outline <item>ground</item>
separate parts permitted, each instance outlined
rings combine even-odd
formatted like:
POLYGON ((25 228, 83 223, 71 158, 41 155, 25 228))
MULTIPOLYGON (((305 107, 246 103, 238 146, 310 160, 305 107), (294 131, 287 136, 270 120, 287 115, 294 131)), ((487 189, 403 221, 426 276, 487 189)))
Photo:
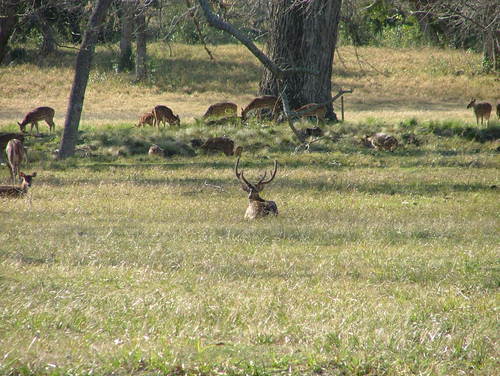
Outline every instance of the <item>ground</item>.
MULTIPOLYGON (((365 64, 359 69, 352 48, 340 52, 347 68, 337 68, 336 79, 342 87, 354 87, 356 93, 346 98, 346 123, 324 125, 326 137, 305 152, 296 152, 293 136, 287 126, 255 121, 246 126, 236 124, 208 127, 194 121, 213 101, 234 100, 241 106, 257 92, 258 66, 238 47, 224 46, 214 49, 219 62, 214 65, 193 47, 177 46, 164 68, 159 47, 155 45, 151 76, 165 79, 145 85, 132 84, 130 76, 105 69, 106 56, 99 56, 86 99, 80 147, 88 151, 66 161, 53 160, 52 151, 57 148, 71 77, 70 68, 26 65, 2 67, 0 129, 15 130, 15 120, 35 104, 55 106, 58 135, 35 138, 28 139, 30 164, 25 168, 39 172, 28 197, 19 200, 0 199, 0 374, 74 375, 140 374, 205 375, 493 375, 498 365, 499 209, 498 121, 477 128, 471 112, 465 109, 469 95, 494 101, 495 76, 476 73, 478 55, 442 50, 396 51, 386 63, 387 50, 360 49, 365 60, 376 55, 375 71, 365 64), (244 148, 241 167, 252 180, 278 160, 278 174, 260 196, 277 202, 280 216, 250 222, 243 218, 248 201, 234 175, 234 157, 206 154, 189 148, 189 139, 227 134, 244 148), (131 128, 140 113, 157 103, 167 104, 181 115, 182 127, 160 130, 131 128), (364 148, 359 140, 363 135, 382 130, 395 135, 402 145, 393 153, 364 148), (176 154, 166 159, 146 156, 147 146, 153 141, 176 154), (180 67, 193 59, 192 71, 182 75, 180 67), (415 135, 420 145, 404 143, 405 135, 415 135)), ((9 173, 3 166, 0 179, 7 183, 9 173)))

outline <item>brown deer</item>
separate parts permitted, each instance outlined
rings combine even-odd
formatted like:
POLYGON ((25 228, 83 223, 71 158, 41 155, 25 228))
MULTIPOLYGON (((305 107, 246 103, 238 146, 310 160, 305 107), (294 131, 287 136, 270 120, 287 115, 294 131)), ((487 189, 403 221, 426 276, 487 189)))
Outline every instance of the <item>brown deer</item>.
POLYGON ((8 142, 6 149, 6 153, 8 161, 8 164, 11 176, 12 182, 14 184, 16 183, 16 179, 20 174, 20 166, 25 158, 27 161, 27 156, 26 151, 21 141, 17 139, 13 139, 8 142))
POLYGON ((31 128, 30 133, 32 133, 34 125, 39 136, 38 121, 44 120, 48 124, 50 134, 55 128, 55 124, 53 120, 55 114, 55 110, 50 107, 37 107, 31 111, 26 114, 21 123, 18 122, 21 132, 25 132, 26 126, 27 124, 31 124, 31 128))
POLYGON ((17 139, 21 141, 22 142, 24 142, 25 137, 23 133, 7 133, 1 132, 0 135, 0 148, 1 150, 5 149, 9 141, 13 139, 17 139))
POLYGON ((180 120, 179 116, 173 114, 173 112, 169 107, 161 105, 157 105, 159 106, 155 106, 152 112, 155 120, 153 125, 159 127, 162 121, 165 127, 165 122, 167 122, 171 125, 175 125, 180 126, 180 120))
POLYGON ((238 169, 240 158, 238 156, 235 167, 235 173, 237 178, 240 182, 243 190, 248 193, 249 203, 244 218, 247 219, 254 219, 264 217, 270 214, 278 215, 278 209, 276 203, 273 201, 268 201, 263 199, 258 195, 263 190, 264 186, 272 181, 276 175, 277 169, 277 160, 274 161, 274 169, 271 173, 270 178, 266 181, 267 172, 264 173, 256 184, 252 184, 245 179, 243 171, 239 172, 238 169))
POLYGON ((229 102, 221 102, 212 105, 208 108, 206 112, 203 116, 203 119, 206 119, 210 117, 221 116, 236 116, 237 114, 237 105, 233 103, 229 102))
POLYGON ((278 114, 282 111, 282 104, 281 100, 277 97, 273 96, 260 96, 262 97, 257 97, 252 100, 242 111, 242 120, 246 120, 248 112, 253 110, 264 109, 270 109, 273 113, 273 118, 276 118, 278 114))
POLYGON ((226 156, 230 156, 234 154, 234 141, 226 137, 217 137, 213 138, 209 138, 199 147, 206 151, 222 151, 226 156))
POLYGON ((20 171, 19 175, 22 180, 21 185, 6 185, 0 186, 0 196, 4 196, 17 197, 21 196, 27 193, 30 186, 31 186, 32 180, 36 175, 36 171, 30 175, 27 175, 20 171))
POLYGON ((398 147, 398 140, 394 137, 390 135, 383 133, 377 133, 372 136, 366 136, 362 138, 362 141, 365 146, 374 148, 377 150, 381 149, 384 150, 388 150, 392 152, 398 147))
POLYGON ((151 126, 154 126, 155 118, 152 112, 149 112, 145 113, 140 117, 139 122, 136 126, 139 127, 144 126, 147 124, 151 126))
POLYGON ((312 116, 316 117, 316 124, 318 125, 319 121, 324 122, 325 118, 326 110, 326 106, 321 106, 315 109, 308 111, 307 110, 312 107, 318 105, 316 103, 312 103, 299 107, 293 111, 298 112, 307 111, 296 116, 303 117, 312 117, 312 116))
POLYGON ((483 119, 487 119, 486 120, 487 125, 489 125, 489 120, 492 108, 491 104, 487 102, 476 103, 476 99, 474 98, 470 100, 472 101, 467 105, 467 108, 473 108, 476 119, 477 125, 479 125, 479 120, 481 117, 481 125, 483 125, 483 119))

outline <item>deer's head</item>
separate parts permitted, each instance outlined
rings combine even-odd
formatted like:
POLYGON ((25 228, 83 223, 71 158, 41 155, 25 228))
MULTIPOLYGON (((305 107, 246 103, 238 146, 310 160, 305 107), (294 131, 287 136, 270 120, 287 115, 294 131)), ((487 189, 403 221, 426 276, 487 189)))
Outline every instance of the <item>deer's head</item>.
POLYGON ((238 168, 239 166, 240 157, 238 156, 235 167, 235 174, 237 178, 240 182, 243 190, 248 192, 248 196, 249 200, 254 201, 266 201, 259 197, 259 193, 263 190, 264 186, 272 181, 276 175, 277 171, 277 160, 274 161, 274 169, 270 174, 270 178, 266 180, 267 172, 266 172, 260 177, 259 181, 255 184, 250 183, 244 176, 244 172, 242 171, 240 172, 238 168))
POLYGON ((34 171, 31 175, 20 172, 19 175, 21 177, 22 181, 22 185, 24 185, 28 187, 30 187, 32 182, 32 178, 36 177, 37 173, 35 172, 34 171))
POLYGON ((473 97, 470 102, 467 106, 467 108, 470 108, 474 106, 476 101, 475 97, 474 99, 473 97))

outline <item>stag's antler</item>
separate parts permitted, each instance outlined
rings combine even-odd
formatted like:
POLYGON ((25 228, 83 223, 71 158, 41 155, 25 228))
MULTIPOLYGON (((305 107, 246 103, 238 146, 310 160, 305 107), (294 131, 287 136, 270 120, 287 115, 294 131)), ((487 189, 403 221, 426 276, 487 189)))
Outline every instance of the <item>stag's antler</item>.
POLYGON ((274 162, 274 169, 271 173, 271 177, 267 180, 264 179, 267 177, 267 172, 264 172, 264 173, 260 178, 257 184, 253 185, 252 183, 248 182, 244 176, 244 172, 243 171, 239 172, 238 169, 239 165, 240 157, 238 157, 235 166, 235 174, 239 181, 243 184, 245 184, 247 189, 243 188, 246 190, 253 189, 257 191, 261 191, 262 190, 264 185, 269 183, 273 180, 276 175, 277 169, 277 164, 278 166, 276 159, 274 162))
POLYGON ((264 174, 256 185, 259 189, 259 191, 262 190, 264 185, 269 183, 273 180, 276 175, 277 171, 277 168, 278 164, 276 159, 274 162, 274 169, 271 173, 271 177, 267 180, 263 180, 266 178, 267 174, 267 172, 264 172, 264 174))
POLYGON ((240 157, 238 156, 235 166, 235 172, 236 176, 238 179, 242 184, 242 186, 245 191, 249 191, 251 189, 257 189, 251 183, 246 180, 244 176, 243 171, 239 172, 238 169, 239 165, 240 157))

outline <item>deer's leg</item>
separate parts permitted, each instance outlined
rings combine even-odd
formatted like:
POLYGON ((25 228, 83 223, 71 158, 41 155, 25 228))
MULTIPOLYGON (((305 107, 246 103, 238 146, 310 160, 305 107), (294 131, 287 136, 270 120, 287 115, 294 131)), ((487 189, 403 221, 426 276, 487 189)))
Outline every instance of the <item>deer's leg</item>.
POLYGON ((53 120, 46 120, 46 122, 49 126, 49 133, 52 133, 53 129, 55 132, 55 124, 53 120))

